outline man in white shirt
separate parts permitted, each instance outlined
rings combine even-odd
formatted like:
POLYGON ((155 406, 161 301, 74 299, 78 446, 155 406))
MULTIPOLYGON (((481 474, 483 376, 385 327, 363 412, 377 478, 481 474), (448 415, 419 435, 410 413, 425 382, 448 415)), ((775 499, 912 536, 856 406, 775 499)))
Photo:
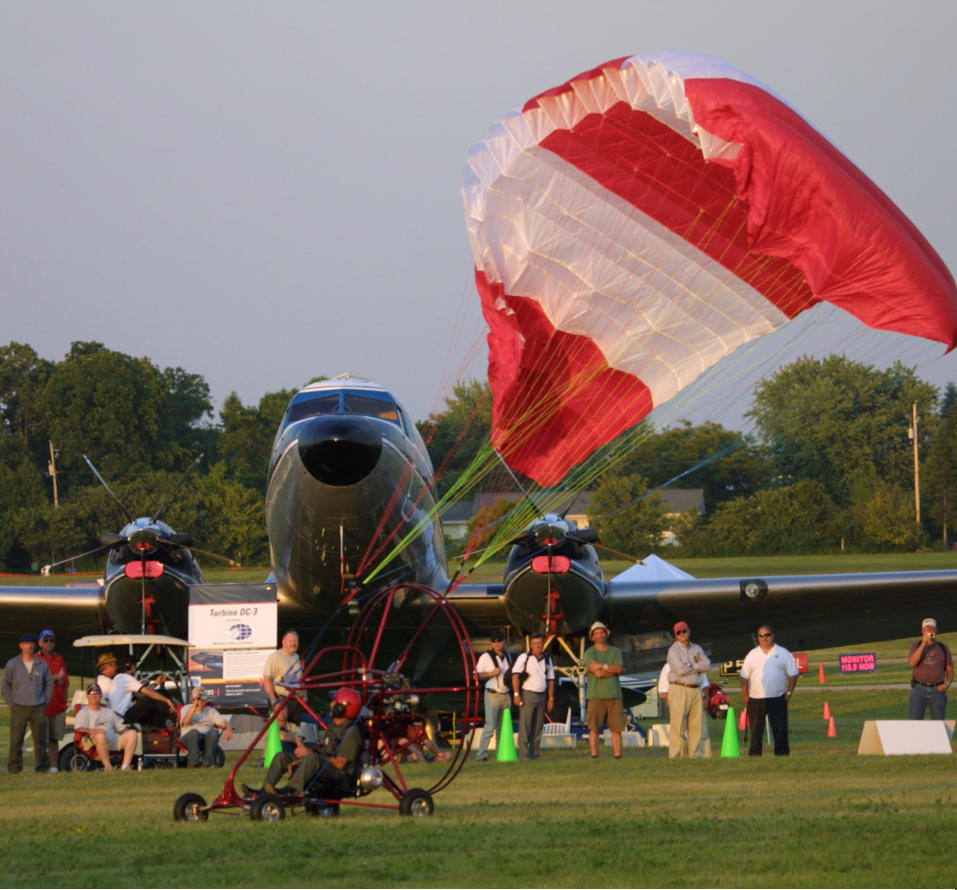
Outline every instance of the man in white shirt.
POLYGON ((487 749, 493 734, 501 730, 501 718, 505 708, 510 707, 507 677, 511 667, 511 660, 505 648, 505 638, 501 632, 496 631, 490 636, 491 650, 481 653, 476 666, 476 673, 484 688, 484 705, 485 725, 474 757, 475 761, 485 761, 488 757, 487 749))
POLYGON ((787 704, 793 693, 800 672, 791 652, 774 642, 774 630, 768 625, 762 625, 758 631, 758 646, 752 649, 745 658, 739 675, 744 705, 747 709, 751 734, 748 755, 761 756, 763 730, 766 718, 769 722, 774 741, 774 755, 787 756, 789 752, 787 704))
POLYGON ((546 711, 550 711, 554 707, 555 679, 554 667, 550 657, 544 654, 544 634, 536 633, 530 637, 530 652, 524 652, 516 659, 512 674, 513 702, 520 707, 518 750, 522 759, 537 759, 546 711))
POLYGON ((176 723, 176 706, 171 700, 137 678, 135 662, 126 659, 121 666, 121 670, 114 679, 112 692, 110 697, 112 708, 127 724, 140 724, 144 726, 162 726, 169 720, 176 723))

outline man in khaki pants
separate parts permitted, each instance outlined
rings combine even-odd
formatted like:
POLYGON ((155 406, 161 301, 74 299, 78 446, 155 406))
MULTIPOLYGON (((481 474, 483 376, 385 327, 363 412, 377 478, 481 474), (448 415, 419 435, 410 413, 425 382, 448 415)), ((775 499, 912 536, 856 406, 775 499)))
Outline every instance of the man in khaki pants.
POLYGON ((670 715, 669 758, 682 757, 682 736, 687 728, 687 756, 700 757, 699 747, 702 731, 703 705, 700 690, 700 675, 709 671, 712 665, 701 647, 690 642, 690 627, 685 621, 679 621, 674 626, 675 641, 669 649, 667 660, 669 671, 669 695, 668 700, 670 715))

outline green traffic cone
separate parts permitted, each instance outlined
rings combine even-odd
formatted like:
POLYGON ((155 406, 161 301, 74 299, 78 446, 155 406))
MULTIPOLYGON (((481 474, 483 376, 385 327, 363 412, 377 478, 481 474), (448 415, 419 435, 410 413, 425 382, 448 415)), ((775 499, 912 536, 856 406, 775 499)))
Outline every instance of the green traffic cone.
POLYGON ((725 720, 725 726, 720 756, 722 758, 735 758, 740 757, 740 753, 739 742, 737 734, 737 729, 733 707, 729 706, 725 720))
POLYGON ((518 758, 515 744, 511 713, 511 709, 507 706, 503 711, 501 725, 498 737, 497 752, 496 758, 498 762, 516 762, 518 758))
POLYGON ((264 754, 264 766, 268 769, 274 757, 283 750, 279 725, 277 720, 273 720, 270 724, 267 731, 265 751, 264 754))

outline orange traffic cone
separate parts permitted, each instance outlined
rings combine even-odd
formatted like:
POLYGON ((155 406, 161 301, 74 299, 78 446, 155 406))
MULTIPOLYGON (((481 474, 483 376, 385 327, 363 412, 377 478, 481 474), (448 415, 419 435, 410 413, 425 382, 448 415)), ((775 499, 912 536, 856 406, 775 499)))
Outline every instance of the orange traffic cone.
POLYGON ((746 707, 744 707, 741 712, 738 723, 738 731, 744 731, 749 727, 748 711, 746 707))
POLYGON ((823 706, 823 719, 826 721, 832 719, 831 709, 828 702, 825 702, 823 706))
POLYGON ((824 664, 822 662, 819 666, 819 684, 826 684, 827 680, 824 664))
POLYGON ((836 729, 834 717, 832 716, 828 719, 827 738, 836 738, 838 734, 836 729))

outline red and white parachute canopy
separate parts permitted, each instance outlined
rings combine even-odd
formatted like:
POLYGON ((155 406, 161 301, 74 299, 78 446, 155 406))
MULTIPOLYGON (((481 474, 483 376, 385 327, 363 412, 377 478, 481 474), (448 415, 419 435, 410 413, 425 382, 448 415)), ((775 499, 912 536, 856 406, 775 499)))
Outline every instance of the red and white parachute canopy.
POLYGON ((493 442, 511 466, 543 485, 554 485, 594 450, 619 435, 742 344, 771 331, 822 300, 838 305, 870 326, 941 341, 951 349, 957 339, 957 290, 949 270, 917 229, 875 184, 781 99, 730 64, 699 55, 661 52, 611 61, 535 98, 493 127, 469 152, 463 192, 477 283, 490 333, 489 377, 494 396, 493 442))

